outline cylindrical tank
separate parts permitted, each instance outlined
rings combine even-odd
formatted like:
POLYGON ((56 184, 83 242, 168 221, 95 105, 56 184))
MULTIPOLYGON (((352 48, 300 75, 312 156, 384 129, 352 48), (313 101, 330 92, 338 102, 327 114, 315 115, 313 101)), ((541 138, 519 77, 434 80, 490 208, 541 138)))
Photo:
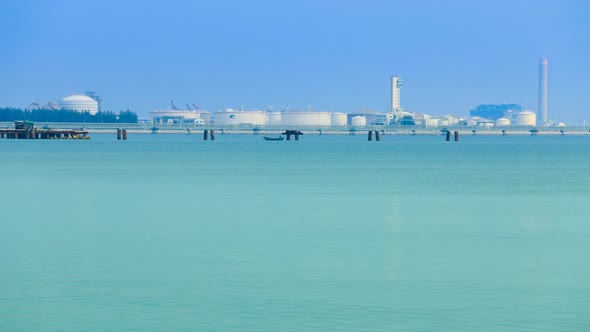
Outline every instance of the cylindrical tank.
POLYGON ((331 114, 328 112, 315 112, 293 111, 290 111, 281 113, 281 124, 284 125, 307 126, 331 126, 331 114))
POLYGON ((74 94, 59 100, 59 107, 65 109, 72 110, 80 112, 84 112, 86 111, 93 115, 98 112, 98 102, 92 98, 84 95, 74 94))
POLYGON ((264 111, 236 111, 230 109, 214 112, 215 116, 215 124, 220 125, 265 125, 267 124, 267 113, 264 111))
POLYGON ((506 118, 500 118, 496 120, 495 125, 498 126, 509 126, 510 124, 510 120, 506 118))
POLYGON ((281 113, 277 112, 271 112, 273 113, 268 113, 268 125, 275 126, 281 125, 281 113))
POLYGON ((516 125, 525 126, 535 126, 536 124, 536 114, 530 111, 524 111, 519 113, 518 112, 516 119, 516 125))
POLYGON ((331 117, 331 125, 334 126, 346 126, 347 124, 347 115, 344 113, 333 113, 331 117))
POLYGON ((366 124, 366 118, 362 116, 356 116, 351 119, 351 125, 354 126, 365 126, 366 124))

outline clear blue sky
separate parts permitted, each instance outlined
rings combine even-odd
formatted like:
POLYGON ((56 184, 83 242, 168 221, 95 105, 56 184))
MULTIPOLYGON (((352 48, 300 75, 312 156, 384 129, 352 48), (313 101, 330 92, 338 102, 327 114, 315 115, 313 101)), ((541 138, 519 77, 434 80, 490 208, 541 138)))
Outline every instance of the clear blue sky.
POLYGON ((395 74, 403 77, 402 104, 404 108, 431 114, 465 114, 479 103, 519 103, 526 109, 537 110, 538 59, 549 58, 549 118, 570 122, 590 121, 586 99, 590 86, 590 24, 588 18, 590 7, 587 1, 470 1, 311 0, 307 1, 194 1, 56 0, 52 1, 4 0, 0 6, 0 106, 24 107, 33 101, 54 101, 69 93, 93 90, 103 96, 105 109, 116 111, 129 108, 145 117, 150 110, 167 107, 172 99, 178 106, 193 102, 210 112, 223 108, 265 108, 271 104, 277 111, 285 107, 350 112, 366 108, 384 111, 389 109, 389 76, 395 74))

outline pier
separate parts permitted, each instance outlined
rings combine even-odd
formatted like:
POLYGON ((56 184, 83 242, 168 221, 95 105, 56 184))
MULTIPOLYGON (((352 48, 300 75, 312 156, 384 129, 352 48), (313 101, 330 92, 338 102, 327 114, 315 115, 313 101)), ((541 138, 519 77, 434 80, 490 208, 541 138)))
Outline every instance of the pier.
MULTIPOLYGON (((375 138, 375 131, 379 131, 383 141, 385 136, 428 136, 441 135, 445 138, 447 129, 453 135, 456 130, 462 137, 473 136, 493 136, 506 134, 506 136, 531 136, 531 129, 536 129, 538 136, 561 136, 561 130, 565 131, 566 136, 590 136, 590 127, 586 126, 569 127, 517 126, 516 125, 487 127, 453 125, 453 126, 438 127, 391 125, 387 126, 379 125, 355 126, 296 126, 268 125, 264 126, 247 124, 239 125, 203 125, 181 124, 159 124, 155 126, 150 123, 127 123, 125 125, 128 135, 141 134, 187 134, 187 129, 191 129, 191 134, 202 134, 204 130, 215 130, 219 140, 219 133, 229 135, 239 134, 244 135, 256 133, 262 135, 280 135, 288 130, 297 131, 306 135, 319 135, 321 129, 322 135, 361 135, 366 141, 368 131, 373 131, 373 142, 375 138)), ((78 130, 82 127, 91 134, 116 134, 117 129, 121 129, 121 124, 115 123, 94 123, 38 122, 34 124, 39 128, 54 128, 78 130)), ((13 128, 15 122, 0 122, 0 130, 13 128)))
POLYGON ((59 130, 53 129, 38 129, 34 127, 34 123, 29 121, 15 121, 15 129, 0 129, 0 138, 13 139, 91 139, 88 135, 88 131, 72 129, 59 130))

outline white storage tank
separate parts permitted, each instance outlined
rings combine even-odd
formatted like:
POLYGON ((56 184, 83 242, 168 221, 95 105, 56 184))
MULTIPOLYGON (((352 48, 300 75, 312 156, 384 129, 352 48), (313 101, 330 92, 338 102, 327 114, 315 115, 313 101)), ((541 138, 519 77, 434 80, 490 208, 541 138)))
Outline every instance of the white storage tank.
POLYGON ((346 126, 347 124, 347 115, 344 113, 332 113, 331 120, 331 125, 334 126, 346 126))
POLYGON ((366 118, 363 116, 356 116, 351 119, 351 125, 354 126, 365 126, 366 124, 366 118))
POLYGON ((271 112, 273 113, 268 113, 268 125, 272 126, 276 126, 281 125, 281 113, 277 112, 271 112))
POLYGON ((216 125, 267 125, 267 113, 264 111, 235 111, 231 109, 227 109, 220 111, 214 112, 216 125))
POLYGON ((281 114, 281 125, 306 126, 331 126, 331 114, 328 112, 315 112, 293 111, 288 111, 281 114))
POLYGON ((535 126, 536 124, 536 114, 530 111, 524 111, 519 113, 518 112, 516 119, 516 125, 525 126, 535 126))
POLYGON ((495 125, 498 126, 509 126, 510 124, 510 120, 506 118, 500 118, 496 120, 495 125))
POLYGON ((63 109, 73 110, 80 112, 88 112, 93 115, 98 112, 98 102, 94 99, 85 95, 77 94, 73 94, 60 100, 59 101, 59 107, 63 109))

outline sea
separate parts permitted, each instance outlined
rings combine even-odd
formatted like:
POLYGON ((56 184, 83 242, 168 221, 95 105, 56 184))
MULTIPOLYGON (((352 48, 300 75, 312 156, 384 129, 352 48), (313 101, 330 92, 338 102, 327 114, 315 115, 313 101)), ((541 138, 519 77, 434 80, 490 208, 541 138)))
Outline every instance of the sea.
POLYGON ((0 140, 0 331, 590 331, 590 136, 462 136, 458 142, 446 142, 442 136, 382 136, 380 142, 368 141, 366 135, 302 135, 299 141, 266 141, 258 135, 217 135, 215 141, 204 141, 202 135, 130 134, 128 141, 117 141, 114 134, 94 134, 91 140, 0 140))

